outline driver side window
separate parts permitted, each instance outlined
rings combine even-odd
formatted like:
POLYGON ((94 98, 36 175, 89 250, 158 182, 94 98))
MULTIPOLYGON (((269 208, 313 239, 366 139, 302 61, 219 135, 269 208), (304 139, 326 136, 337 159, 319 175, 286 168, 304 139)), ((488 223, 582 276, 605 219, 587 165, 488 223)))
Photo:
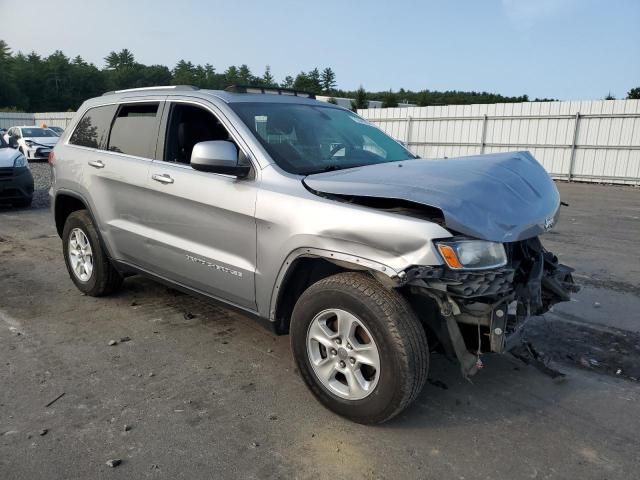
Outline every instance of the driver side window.
POLYGON ((205 109, 194 105, 176 103, 172 104, 167 126, 163 161, 189 165, 193 148, 198 142, 220 140, 233 141, 226 128, 212 113, 205 109))

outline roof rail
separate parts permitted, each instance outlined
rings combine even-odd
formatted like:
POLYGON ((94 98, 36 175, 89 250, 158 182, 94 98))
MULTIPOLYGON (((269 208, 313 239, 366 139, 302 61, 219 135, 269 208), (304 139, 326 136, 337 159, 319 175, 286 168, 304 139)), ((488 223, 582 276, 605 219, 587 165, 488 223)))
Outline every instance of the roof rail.
POLYGON ((310 99, 314 99, 316 98, 314 93, 297 90, 293 89, 276 87, 254 86, 248 85, 232 85, 224 89, 225 91, 235 93, 255 93, 270 94, 287 95, 305 97, 310 99))
POLYGON ((199 90, 199 87, 194 86, 190 85, 172 85, 170 86, 159 86, 145 87, 126 89, 105 92, 102 96, 109 95, 118 93, 139 92, 161 90, 187 91, 199 90))

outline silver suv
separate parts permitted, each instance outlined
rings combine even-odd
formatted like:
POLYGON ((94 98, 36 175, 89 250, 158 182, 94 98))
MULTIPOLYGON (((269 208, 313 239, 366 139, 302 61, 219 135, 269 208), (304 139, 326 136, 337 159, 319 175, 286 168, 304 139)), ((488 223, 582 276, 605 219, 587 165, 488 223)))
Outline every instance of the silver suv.
POLYGON ((427 378, 430 352, 439 351, 459 360, 463 376, 473 375, 482 365, 482 354, 507 351, 515 345, 527 317, 543 313, 576 290, 570 270, 542 247, 538 236, 555 225, 560 205, 558 190, 541 165, 527 151, 442 160, 421 160, 383 132, 349 110, 315 100, 312 95, 281 89, 234 87, 219 92, 178 85, 112 92, 85 102, 53 151, 52 209, 70 277, 81 291, 97 297, 117 290, 127 275, 143 274, 192 293, 223 302, 270 324, 277 333, 289 333, 297 367, 313 394, 328 408, 359 423, 380 423, 398 414, 417 397, 427 378))

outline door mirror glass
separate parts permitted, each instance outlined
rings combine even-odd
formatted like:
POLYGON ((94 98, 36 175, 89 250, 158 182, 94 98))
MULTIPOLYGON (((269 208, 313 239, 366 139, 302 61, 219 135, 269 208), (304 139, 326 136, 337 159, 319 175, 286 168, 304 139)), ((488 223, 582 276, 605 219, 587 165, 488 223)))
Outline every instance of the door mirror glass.
POLYGON ((245 165, 239 165, 239 159, 238 150, 234 143, 227 141, 218 140, 220 141, 206 141, 197 143, 193 148, 190 163, 192 168, 201 171, 232 175, 239 177, 244 177, 248 175, 250 167, 245 165))

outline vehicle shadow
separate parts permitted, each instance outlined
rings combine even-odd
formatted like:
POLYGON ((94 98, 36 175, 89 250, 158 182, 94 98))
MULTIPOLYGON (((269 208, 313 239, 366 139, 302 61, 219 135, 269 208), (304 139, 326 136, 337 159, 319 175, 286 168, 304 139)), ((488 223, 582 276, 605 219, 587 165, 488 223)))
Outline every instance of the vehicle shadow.
MULTIPOLYGON (((563 382, 557 382, 509 354, 502 355, 492 354, 482 356, 485 367, 468 380, 463 378, 457 363, 440 354, 433 354, 431 358, 429 378, 423 390, 413 404, 396 418, 382 425, 370 428, 399 429, 422 429, 436 427, 479 424, 495 421, 503 422, 514 416, 545 410, 550 404, 555 404, 570 392, 576 392, 570 375, 563 382)), ((139 314, 151 313, 155 314, 173 312, 173 315, 163 315, 165 325, 173 329, 202 329, 202 335, 212 334, 215 342, 220 336, 239 337, 249 334, 253 336, 257 348, 264 351, 277 345, 281 351, 281 361, 293 366, 288 337, 279 337, 256 323, 251 319, 219 305, 196 298, 139 276, 133 276, 126 279, 124 288, 114 296, 124 303, 130 303, 139 314)))
POLYGON ((501 355, 489 354, 482 357, 484 367, 474 376, 464 380, 456 363, 440 354, 433 354, 431 358, 429 378, 424 388, 412 406, 395 419, 379 427, 393 429, 407 429, 441 427, 451 427, 474 424, 482 425, 493 422, 510 422, 516 417, 544 412, 549 406, 558 404, 564 396, 575 393, 577 386, 569 373, 562 381, 555 380, 508 354, 501 355))

